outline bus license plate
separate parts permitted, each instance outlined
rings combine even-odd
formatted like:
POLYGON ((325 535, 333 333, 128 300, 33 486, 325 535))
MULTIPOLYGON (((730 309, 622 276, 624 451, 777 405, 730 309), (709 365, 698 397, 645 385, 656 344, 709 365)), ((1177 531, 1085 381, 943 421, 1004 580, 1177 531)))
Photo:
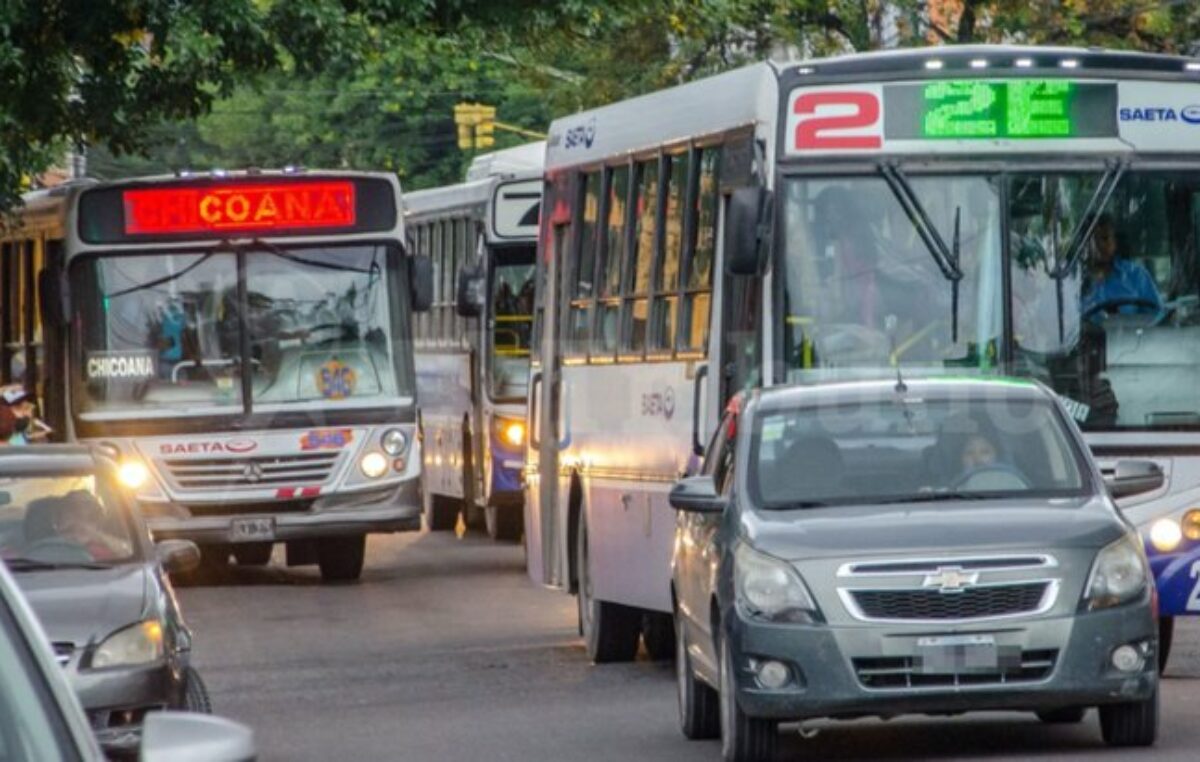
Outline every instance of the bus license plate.
POLYGON ((917 661, 921 674, 948 674, 996 671, 1000 665, 1000 655, 993 637, 989 635, 970 635, 966 636, 924 637, 917 639, 917 661))
POLYGON ((234 519, 231 524, 230 537, 231 541, 254 541, 275 539, 275 518, 251 518, 249 519, 234 519))

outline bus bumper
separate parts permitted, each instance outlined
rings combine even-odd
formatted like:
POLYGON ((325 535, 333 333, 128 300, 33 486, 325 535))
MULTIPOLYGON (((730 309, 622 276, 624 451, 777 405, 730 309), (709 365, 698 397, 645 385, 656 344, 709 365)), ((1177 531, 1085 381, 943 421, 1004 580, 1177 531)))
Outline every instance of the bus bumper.
POLYGON ((281 503, 224 503, 217 506, 143 503, 142 508, 155 539, 186 539, 202 544, 301 540, 344 535, 409 531, 419 531, 421 524, 422 505, 419 479, 410 479, 398 485, 365 492, 324 496, 308 501, 281 503))
POLYGON ((1146 550, 1155 579, 1159 602, 1160 616, 1200 615, 1200 543, 1184 540, 1185 544, 1175 551, 1168 553, 1157 551, 1150 542, 1146 542, 1146 550))

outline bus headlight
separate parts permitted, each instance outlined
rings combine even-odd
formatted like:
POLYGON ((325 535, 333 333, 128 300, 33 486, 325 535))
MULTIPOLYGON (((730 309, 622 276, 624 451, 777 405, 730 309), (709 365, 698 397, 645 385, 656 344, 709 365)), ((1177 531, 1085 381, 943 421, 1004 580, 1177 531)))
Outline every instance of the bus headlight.
POLYGON ((1193 509, 1185 513, 1182 519, 1181 528, 1184 537, 1190 540, 1200 540, 1200 509, 1193 509))
POLYGON ((108 637, 97 649, 92 657, 91 666, 98 669, 108 667, 129 666, 153 663, 162 659, 164 653, 162 624, 154 620, 147 620, 120 630, 108 637))
POLYGON ((525 426, 523 421, 516 419, 501 418, 497 417, 495 424, 497 432, 502 441, 506 444, 513 447, 519 447, 524 444, 525 436, 525 426))
POLYGON ((381 446, 387 454, 393 457, 397 457, 403 454, 407 447, 407 437, 403 431, 399 429, 390 429, 385 432, 381 438, 381 446))
POLYGON ((132 459, 121 462, 118 468, 118 479, 124 486, 130 489, 135 490, 144 485, 149 478, 149 471, 145 464, 141 461, 132 459))
POLYGON ((1161 518, 1152 525, 1149 536, 1153 546, 1160 552, 1169 552, 1175 550, 1182 540, 1183 535, 1180 525, 1172 518, 1161 518))
POLYGON ((369 452, 363 456, 360 462, 360 469, 365 476, 371 479, 379 478, 387 472, 389 465, 388 459, 382 453, 376 452, 369 452))

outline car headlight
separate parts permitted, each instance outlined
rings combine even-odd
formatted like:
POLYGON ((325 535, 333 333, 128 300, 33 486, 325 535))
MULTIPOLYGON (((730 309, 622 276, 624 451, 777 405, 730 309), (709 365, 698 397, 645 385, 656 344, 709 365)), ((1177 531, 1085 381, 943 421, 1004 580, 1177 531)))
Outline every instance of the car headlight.
POLYGON ((164 654, 162 625, 157 620, 147 620, 125 628, 109 636, 94 652, 91 663, 92 668, 102 668, 140 665, 153 663, 162 659, 164 654))
POLYGON ((525 425, 523 421, 518 419, 496 417, 495 422, 495 427, 498 435, 502 442, 512 447, 519 447, 524 444, 525 436, 525 425))
POLYGON ((1149 571, 1142 546, 1136 535, 1128 535, 1107 546, 1098 553, 1089 576, 1084 601, 1088 610, 1097 610, 1119 605, 1135 599, 1143 594, 1149 582, 1149 571))
POLYGON ((360 469, 365 476, 372 479, 379 478, 387 472, 389 465, 388 459, 381 453, 372 451, 363 456, 360 462, 360 469))
POLYGON ((140 460, 130 459, 121 462, 118 468, 117 476, 122 485, 132 490, 136 490, 145 484, 149 477, 149 471, 145 464, 140 460))
POLYGON ((397 457, 403 454, 406 449, 408 444, 407 437, 403 431, 399 429, 389 429, 381 436, 381 445, 384 451, 389 455, 393 457, 397 457))
POLYGON ((734 580, 736 601, 740 610, 749 617, 778 622, 805 623, 816 621, 819 615, 817 607, 802 580, 790 564, 754 550, 741 542, 734 551, 734 580))

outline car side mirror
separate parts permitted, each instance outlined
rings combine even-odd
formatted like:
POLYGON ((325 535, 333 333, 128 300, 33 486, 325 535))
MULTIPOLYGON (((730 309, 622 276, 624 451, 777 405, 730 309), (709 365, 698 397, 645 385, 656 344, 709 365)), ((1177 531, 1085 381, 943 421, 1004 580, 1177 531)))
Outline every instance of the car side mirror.
POLYGON ((159 562, 168 574, 177 574, 191 572, 201 564, 201 552, 195 543, 187 540, 169 539, 156 543, 156 555, 159 562))
POLYGON ((1117 499, 1154 491, 1161 488, 1165 482, 1165 476, 1159 465, 1153 461, 1135 460, 1121 460, 1116 463, 1113 473, 1104 477, 1105 484, 1111 496, 1117 499))
POLYGON ((685 478, 676 483, 669 493, 669 503, 675 510, 699 513, 722 513, 727 505, 727 499, 717 493, 714 479, 710 474, 685 478))
POLYGON ((413 312, 425 312, 429 310, 433 303, 434 284, 432 260, 426 256, 412 256, 408 258, 411 299, 411 308, 413 312))
POLYGON ((145 715, 139 758, 140 762, 252 762, 258 757, 253 734, 249 727, 221 718, 192 712, 156 711, 145 715))
POLYGON ((766 239, 769 234, 771 210, 771 193, 760 186, 739 187, 732 193, 728 205, 724 244, 725 270, 727 274, 746 276, 761 275, 765 270, 767 255, 766 239))
POLYGON ((483 310, 485 298, 486 281, 481 271, 475 270, 464 270, 459 273, 456 288, 456 311, 459 316, 469 318, 478 317, 483 310))

